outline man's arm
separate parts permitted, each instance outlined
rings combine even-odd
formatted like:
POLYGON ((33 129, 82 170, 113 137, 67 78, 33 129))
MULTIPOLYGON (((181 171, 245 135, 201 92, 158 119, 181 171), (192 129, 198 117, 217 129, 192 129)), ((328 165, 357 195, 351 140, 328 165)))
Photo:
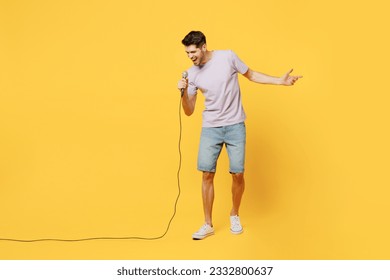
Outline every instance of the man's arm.
POLYGON ((302 76, 290 76, 290 75, 293 70, 294 69, 292 69, 282 76, 280 77, 275 77, 271 76, 258 72, 248 69, 248 71, 244 74, 243 75, 251 81, 254 82, 263 84, 282 85, 289 86, 294 85, 294 84, 298 79, 304 77, 302 76))
POLYGON ((182 98, 182 103, 183 109, 186 115, 189 116, 193 114, 195 108, 196 100, 196 96, 198 95, 188 95, 187 90, 185 90, 185 91, 182 98))
POLYGON ((188 90, 187 92, 188 86, 188 80, 183 78, 183 79, 180 80, 178 84, 178 88, 181 92, 182 89, 184 89, 184 92, 182 98, 182 106, 185 113, 188 116, 192 115, 195 109, 196 99, 197 94, 193 95, 188 95, 188 90))

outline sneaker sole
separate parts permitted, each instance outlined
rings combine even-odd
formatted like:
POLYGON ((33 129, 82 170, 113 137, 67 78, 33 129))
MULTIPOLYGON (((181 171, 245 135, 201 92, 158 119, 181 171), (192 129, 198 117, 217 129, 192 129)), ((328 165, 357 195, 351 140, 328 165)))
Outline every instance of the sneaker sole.
POLYGON ((240 231, 234 231, 230 229, 230 232, 233 234, 237 235, 243 233, 243 229, 240 231))
POLYGON ((215 234, 213 233, 215 232, 210 232, 212 233, 209 233, 205 235, 201 236, 197 235, 194 235, 192 236, 193 240, 200 240, 205 239, 205 238, 210 236, 215 234))

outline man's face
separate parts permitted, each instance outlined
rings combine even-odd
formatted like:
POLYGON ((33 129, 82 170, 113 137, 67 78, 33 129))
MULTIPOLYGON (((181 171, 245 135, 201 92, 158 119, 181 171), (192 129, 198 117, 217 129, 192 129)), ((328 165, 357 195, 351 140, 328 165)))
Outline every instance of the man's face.
POLYGON ((187 54, 187 56, 191 59, 195 66, 197 66, 201 65, 204 60, 205 56, 206 49, 206 45, 204 44, 201 48, 197 48, 196 45, 185 46, 185 50, 187 54))

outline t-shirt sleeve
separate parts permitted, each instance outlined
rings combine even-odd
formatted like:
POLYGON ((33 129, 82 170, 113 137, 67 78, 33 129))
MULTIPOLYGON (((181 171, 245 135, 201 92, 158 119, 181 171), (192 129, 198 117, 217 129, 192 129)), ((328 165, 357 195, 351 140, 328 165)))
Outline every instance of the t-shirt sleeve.
POLYGON ((193 95, 197 94, 197 92, 198 88, 196 86, 194 82, 195 76, 196 75, 191 67, 187 72, 188 72, 188 85, 187 92, 189 95, 193 95))
POLYGON ((249 67, 236 55, 234 51, 231 51, 231 58, 233 66, 234 69, 238 72, 242 74, 244 74, 248 71, 249 67))
POLYGON ((189 81, 188 85, 187 92, 189 95, 193 95, 197 94, 197 88, 193 82, 189 81))

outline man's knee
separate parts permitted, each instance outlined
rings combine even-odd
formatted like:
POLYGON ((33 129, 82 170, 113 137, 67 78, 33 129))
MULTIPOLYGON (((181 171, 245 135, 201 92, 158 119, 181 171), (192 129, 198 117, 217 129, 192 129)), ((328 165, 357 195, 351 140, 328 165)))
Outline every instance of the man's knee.
POLYGON ((239 183, 243 183, 244 181, 244 173, 232 173, 232 177, 234 182, 239 183))
POLYGON ((203 172, 203 182, 206 183, 212 183, 214 178, 215 173, 211 172, 203 172))

